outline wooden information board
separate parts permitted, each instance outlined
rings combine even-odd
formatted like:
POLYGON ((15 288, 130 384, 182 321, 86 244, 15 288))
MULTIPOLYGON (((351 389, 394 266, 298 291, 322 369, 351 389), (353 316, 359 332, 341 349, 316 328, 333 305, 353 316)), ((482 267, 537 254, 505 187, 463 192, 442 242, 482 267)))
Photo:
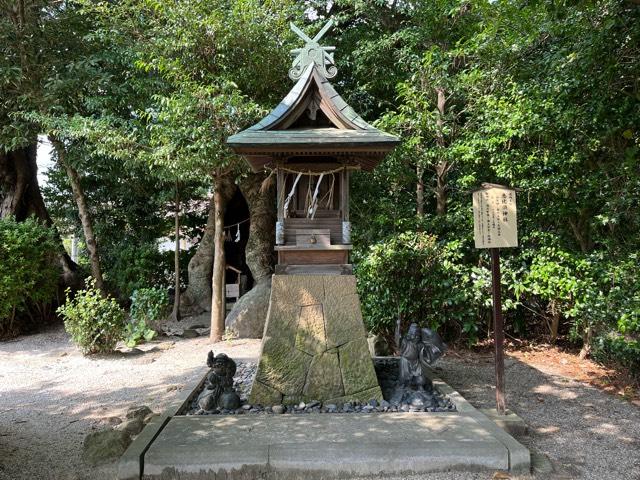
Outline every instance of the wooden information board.
POLYGON ((483 184, 481 188, 473 193, 474 231, 475 248, 497 248, 518 247, 516 203, 516 191, 500 185, 490 184, 483 184))
POLYGON ((504 342, 503 321, 501 297, 500 248, 518 247, 516 201, 516 191, 505 186, 487 183, 483 183, 480 189, 473 193, 474 231, 475 248, 491 249, 492 290, 494 323, 495 367, 496 379, 496 407, 499 414, 504 415, 506 411, 504 371, 504 342))

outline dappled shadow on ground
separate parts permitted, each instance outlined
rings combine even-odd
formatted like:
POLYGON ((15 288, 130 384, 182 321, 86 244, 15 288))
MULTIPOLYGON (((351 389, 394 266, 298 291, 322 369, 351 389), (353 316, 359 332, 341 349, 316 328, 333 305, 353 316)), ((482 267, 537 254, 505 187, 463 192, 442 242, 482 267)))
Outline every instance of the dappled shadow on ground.
MULTIPOLYGON (((203 338, 172 342, 165 340, 142 347, 147 353, 130 356, 122 354, 85 358, 69 343, 64 331, 55 330, 24 338, 19 341, 0 343, 0 480, 31 479, 46 480, 113 479, 115 468, 113 464, 100 469, 89 469, 81 460, 82 443, 85 435, 95 429, 106 426, 108 417, 122 415, 128 406, 145 404, 159 412, 204 374, 206 354, 211 347, 215 353, 225 352, 238 361, 257 361, 260 341, 223 342, 212 346, 203 338)), ((640 479, 640 409, 622 400, 570 379, 540 371, 515 358, 507 357, 506 364, 507 405, 530 425, 531 435, 522 441, 551 458, 556 469, 555 476, 544 475, 537 478, 559 478, 602 479, 607 478, 640 479)), ((458 357, 451 355, 444 359, 436 371, 476 407, 494 407, 493 375, 494 367, 492 355, 472 354, 458 357)), ((420 475, 422 480, 434 478, 487 479, 492 476, 483 474, 420 475)))
MULTIPOLYGON (((522 440, 552 459, 557 473, 564 478, 611 478, 640 479, 640 409, 625 400, 614 397, 591 386, 568 378, 543 372, 513 357, 506 357, 505 364, 507 407, 522 417, 529 427, 531 436, 522 440)), ((492 355, 473 354, 469 356, 445 358, 437 372, 476 407, 495 408, 494 363, 492 355)))
MULTIPOLYGON (((206 354, 210 347, 206 338, 178 341, 163 340, 140 346, 140 352, 123 352, 107 355, 84 357, 70 344, 64 330, 55 330, 25 337, 18 342, 0 343, 0 479, 14 480, 29 479, 47 480, 88 479, 114 479, 115 468, 113 464, 97 469, 86 466, 81 457, 83 440, 87 433, 109 425, 111 416, 122 417, 128 407, 138 405, 147 405, 157 412, 164 410, 176 397, 192 387, 206 371, 206 354)), ((232 342, 221 346, 215 345, 217 350, 237 351, 236 358, 246 357, 252 361, 250 349, 242 347, 236 348, 232 342)), ((257 343, 251 347, 257 351, 257 343)))

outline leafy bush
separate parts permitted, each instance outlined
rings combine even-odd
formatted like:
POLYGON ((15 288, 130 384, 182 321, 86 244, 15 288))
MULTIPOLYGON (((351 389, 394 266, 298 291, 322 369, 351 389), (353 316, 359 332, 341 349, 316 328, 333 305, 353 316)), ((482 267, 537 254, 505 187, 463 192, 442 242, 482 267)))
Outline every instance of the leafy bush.
POLYGON ((118 293, 118 298, 124 301, 132 296, 134 291, 150 286, 166 286, 171 282, 167 277, 172 271, 171 259, 158 250, 157 246, 152 243, 146 243, 139 245, 123 242, 106 251, 104 256, 107 269, 105 277, 109 284, 113 286, 118 293))
POLYGON ((131 298, 130 321, 126 326, 126 334, 125 341, 128 347, 133 347, 142 341, 151 341, 157 333, 153 327, 167 312, 169 303, 166 290, 155 288, 144 288, 135 290, 131 298))
POLYGON ((59 272, 55 258, 58 245, 54 231, 32 218, 17 223, 13 217, 0 219, 0 337, 17 334, 33 324, 41 322, 46 315, 49 305, 55 297, 59 272))
POLYGON ((103 297, 99 289, 95 285, 95 280, 87 279, 87 288, 76 292, 72 299, 70 289, 67 289, 67 302, 56 311, 63 317, 66 331, 71 335, 72 339, 82 350, 86 354, 110 352, 114 349, 118 340, 122 339, 125 331, 125 321, 126 313, 112 297, 103 297))
POLYGON ((446 324, 454 324, 471 339, 475 339, 478 329, 478 311, 486 301, 487 271, 483 269, 466 265, 462 262, 463 252, 460 242, 439 243, 435 237, 421 232, 406 232, 376 243, 359 260, 356 271, 365 319, 370 330, 377 332, 391 332, 395 327, 396 321, 400 319, 402 331, 413 322, 436 329, 446 324))
POLYGON ((640 341, 636 339, 627 338, 621 335, 613 333, 600 336, 593 342, 593 357, 597 360, 606 363, 615 362, 627 368, 636 378, 640 380, 640 341))

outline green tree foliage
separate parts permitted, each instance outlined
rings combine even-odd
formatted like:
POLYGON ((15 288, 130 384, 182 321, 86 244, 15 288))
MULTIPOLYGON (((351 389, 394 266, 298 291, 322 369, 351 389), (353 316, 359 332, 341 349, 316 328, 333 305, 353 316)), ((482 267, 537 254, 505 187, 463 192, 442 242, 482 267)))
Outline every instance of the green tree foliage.
MULTIPOLYGON (((389 105, 379 125, 403 135, 404 143, 371 177, 357 176, 354 203, 366 202, 364 209, 351 209, 357 230, 354 236, 366 263, 378 246, 387 245, 408 227, 436 235, 441 245, 461 239, 463 265, 488 266, 486 256, 473 248, 470 191, 484 180, 519 186, 520 249, 505 252, 504 284, 509 309, 507 328, 517 335, 543 331, 559 320, 561 333, 598 348, 599 355, 612 354, 619 345, 637 345, 637 314, 637 282, 624 281, 626 268, 638 268, 638 207, 640 172, 638 168, 640 51, 639 6, 623 1, 604 1, 585 4, 502 2, 437 2, 426 11, 400 7, 387 19, 402 18, 399 30, 368 41, 368 50, 378 53, 390 48, 393 58, 412 59, 411 72, 395 83, 396 93, 380 99, 389 105), (414 219, 419 165, 429 168, 444 157, 453 165, 447 178, 448 212, 445 218, 436 218, 436 195, 426 198, 424 219, 414 219), (438 106, 437 86, 447 89, 447 108, 442 116, 438 106)), ((364 61, 354 70, 367 72, 354 80, 364 90, 371 88, 372 71, 383 66, 393 73, 407 65, 393 67, 384 60, 371 67, 364 61)), ((358 25, 354 18, 375 18, 339 2, 348 12, 346 25, 358 25)), ((433 171, 424 181, 437 194, 437 172, 433 171)), ((396 317, 396 310, 389 307, 381 327, 396 317)), ((490 305, 488 283, 477 292, 490 305)), ((385 20, 381 15, 378 28, 383 33, 385 20)), ((432 321, 425 309, 423 323, 432 321)), ((634 348, 621 348, 622 357, 634 348)), ((389 5, 374 7, 389 12, 389 5)), ((487 311, 475 319, 487 318, 487 311)))
MULTIPOLYGON (((520 248, 503 252, 503 287, 508 333, 513 336, 551 334, 593 349, 598 358, 616 358, 630 367, 638 343, 639 290, 633 276, 638 269, 640 176, 638 165, 640 112, 640 5, 624 0, 588 2, 463 1, 403 2, 347 0, 283 2, 249 0, 161 2, 154 0, 96 1, 78 0, 61 4, 29 2, 24 29, 10 19, 0 18, 0 37, 6 55, 0 58, 0 141, 5 150, 29 144, 37 131, 62 137, 72 166, 79 171, 101 242, 107 282, 112 281, 123 294, 157 281, 151 271, 153 241, 171 229, 170 209, 176 180, 186 186, 181 199, 196 205, 222 176, 230 181, 243 173, 244 164, 224 147, 225 138, 260 117, 286 93, 290 34, 287 22, 305 23, 311 33, 329 17, 337 23, 327 41, 335 46, 339 74, 334 83, 355 110, 384 129, 399 134, 404 142, 371 174, 354 174, 351 209, 357 271, 369 326, 375 330, 392 330, 398 318, 439 327, 450 337, 476 338, 491 329, 487 254, 473 248, 470 191, 484 181, 518 186, 520 248)), ((52 210, 61 229, 78 230, 78 222, 69 206, 69 187, 54 180, 52 210)), ((203 217, 185 223, 196 231, 203 217)))
POLYGON ((55 295, 60 271, 55 259, 58 247, 55 232, 31 217, 23 222, 17 222, 11 217, 0 219, 0 337, 15 335, 35 326, 44 318, 49 318, 51 302, 55 295))

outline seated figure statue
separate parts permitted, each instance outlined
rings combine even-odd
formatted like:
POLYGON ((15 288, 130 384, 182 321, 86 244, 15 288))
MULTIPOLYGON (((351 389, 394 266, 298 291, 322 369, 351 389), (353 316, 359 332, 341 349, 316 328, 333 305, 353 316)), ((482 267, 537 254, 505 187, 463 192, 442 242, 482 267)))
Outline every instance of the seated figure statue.
POLYGON ((225 354, 221 353, 216 356, 210 351, 207 358, 207 364, 211 369, 205 380, 205 387, 198 397, 198 405, 202 410, 211 411, 218 409, 226 409, 230 410, 239 408, 240 404, 240 399, 233 387, 233 377, 236 372, 236 365, 234 361, 225 354))
POLYGON ((416 407, 432 407, 433 397, 429 394, 432 390, 432 384, 426 371, 441 357, 446 350, 446 346, 439 335, 429 328, 420 329, 417 324, 412 323, 408 331, 402 339, 400 347, 401 352, 398 384, 390 403, 401 404, 409 404, 416 407))

